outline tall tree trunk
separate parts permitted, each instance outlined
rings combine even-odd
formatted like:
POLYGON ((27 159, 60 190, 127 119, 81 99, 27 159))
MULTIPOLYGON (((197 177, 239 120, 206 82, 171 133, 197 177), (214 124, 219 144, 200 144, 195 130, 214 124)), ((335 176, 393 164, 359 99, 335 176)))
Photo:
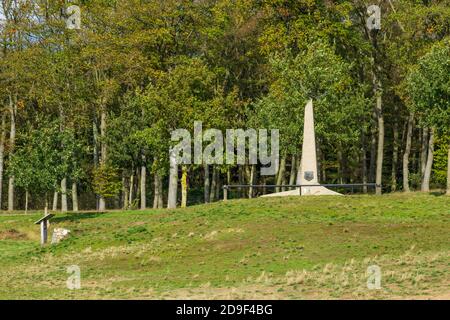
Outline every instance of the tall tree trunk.
MULTIPOLYGON (((255 184, 256 172, 256 166, 254 163, 251 167, 249 183, 251 185, 255 184)), ((249 189, 249 198, 253 198, 254 194, 254 189, 255 188, 251 187, 249 189)))
MULTIPOLYGON (((299 185, 302 183, 303 177, 301 176, 302 168, 301 169, 302 164, 301 159, 301 154, 300 156, 299 154, 297 164, 298 162, 297 169, 296 184, 299 185)), ((301 188, 299 187, 295 188, 299 190, 301 188)))
MULTIPOLYGON (((368 183, 367 170, 367 162, 366 147, 365 142, 366 144, 366 136, 364 130, 361 133, 361 170, 362 180, 363 184, 364 184, 368 183)), ((367 186, 363 186, 363 193, 367 193, 367 190, 368 192, 367 186)))
POLYGON ((26 190, 25 195, 25 213, 29 212, 28 211, 29 197, 29 192, 30 191, 26 190))
MULTIPOLYGON (((141 170, 140 189, 140 204, 141 210, 145 210, 146 208, 146 167, 144 164, 142 167, 141 165, 141 170)), ((143 157, 143 160, 145 160, 145 157, 143 157)))
POLYGON ((375 108, 373 113, 377 121, 378 133, 376 157, 376 171, 375 175, 376 189, 376 194, 381 196, 382 192, 383 164, 384 154, 384 145, 385 133, 383 108, 382 101, 383 95, 382 70, 383 57, 380 54, 378 42, 378 33, 366 29, 366 34, 372 46, 372 67, 373 93, 376 100, 375 108))
MULTIPOLYGON (((94 112, 92 125, 93 133, 93 162, 94 168, 97 168, 99 164, 99 160, 98 141, 98 131, 96 115, 94 112)), ((100 195, 96 194, 96 210, 100 209, 99 208, 99 196, 100 195)))
POLYGON ((100 161, 99 159, 98 140, 98 129, 96 121, 97 121, 95 115, 94 118, 92 125, 93 133, 93 162, 95 167, 97 167, 100 161))
POLYGON ((262 194, 265 195, 267 194, 267 190, 266 186, 267 182, 267 175, 266 177, 265 175, 261 177, 262 183, 262 184, 264 187, 262 189, 262 194))
POLYGON ((377 195, 381 195, 382 191, 382 172, 383 168, 384 146, 384 119, 382 105, 382 93, 380 87, 376 94, 376 112, 378 123, 378 139, 376 171, 376 185, 377 183, 376 192, 377 195))
POLYGON ((158 176, 159 181, 158 186, 158 194, 157 198, 158 204, 158 208, 164 208, 163 190, 163 181, 161 176, 159 174, 158 176))
MULTIPOLYGON (((317 178, 319 182, 323 181, 321 171, 322 173, 322 158, 323 158, 321 145, 322 143, 320 138, 317 138, 316 146, 317 164, 317 178)), ((283 190, 284 192, 284 189, 283 190)))
POLYGON ((56 191, 55 190, 53 198, 52 211, 56 211, 57 210, 58 202, 58 192, 56 191))
MULTIPOLYGON (((67 212, 68 210, 67 195, 67 179, 65 175, 61 181, 60 180, 61 192, 61 211, 63 212, 67 212)), ((64 111, 62 105, 60 101, 59 108, 60 128, 60 133, 63 133, 65 129, 65 120, 64 111)), ((63 143, 62 142, 60 148, 64 149, 65 147, 63 143)))
POLYGON ((376 163, 376 150, 377 146, 376 129, 374 128, 371 133, 371 144, 370 153, 369 172, 369 178, 372 183, 375 179, 376 163))
MULTIPOLYGON (((289 181, 289 185, 293 185, 295 184, 296 176, 297 158, 296 155, 292 155, 291 160, 291 165, 289 181)), ((292 190, 294 188, 288 188, 292 190)))
MULTIPOLYGON (((231 168, 229 167, 227 168, 226 177, 226 183, 228 186, 231 185, 231 168)), ((231 189, 228 189, 228 197, 229 195, 229 190, 231 189)))
MULTIPOLYGON (((243 185, 244 183, 244 171, 243 166, 238 166, 238 175, 239 185, 243 185)), ((239 198, 242 198, 243 194, 243 189, 241 188, 239 188, 238 191, 239 198)))
POLYGON ((102 140, 101 143, 101 156, 103 165, 106 161, 107 157, 107 145, 105 141, 106 133, 107 121, 107 117, 106 108, 104 105, 101 110, 101 119, 100 132, 102 140))
POLYGON ((122 190, 123 198, 122 204, 123 206, 123 210, 128 210, 129 206, 129 188, 128 183, 127 185, 128 180, 125 176, 124 174, 122 179, 123 185, 123 192, 122 190))
POLYGON ((154 191, 155 189, 154 195, 153 208, 155 209, 159 208, 163 208, 162 180, 160 175, 157 173, 155 173, 154 178, 154 191))
MULTIPOLYGON (((280 162, 280 165, 277 177, 276 182, 277 185, 281 185, 283 182, 284 177, 285 173, 286 165, 286 157, 287 156, 283 155, 280 162)), ((276 192, 280 192, 281 190, 281 188, 280 187, 276 187, 276 192)))
POLYGON ((182 194, 181 207, 185 208, 186 206, 187 208, 188 187, 188 171, 186 166, 184 164, 182 167, 182 176, 181 180, 182 194))
POLYGON ((140 167, 138 167, 137 166, 135 175, 136 177, 136 182, 135 187, 136 185, 135 193, 138 199, 137 198, 138 202, 136 204, 136 209, 137 209, 140 203, 140 199, 141 181, 140 174, 141 176, 140 167))
POLYGON ((216 194, 217 176, 217 170, 216 166, 213 165, 212 175, 211 179, 210 194, 210 202, 214 202, 216 198, 216 194))
POLYGON ((210 193, 210 179, 209 166, 208 164, 204 164, 204 201, 205 203, 209 203, 210 201, 210 197, 209 199, 210 193))
POLYGON ((105 211, 106 207, 106 202, 104 198, 105 197, 100 196, 99 199, 99 206, 98 210, 101 211, 105 211))
MULTIPOLYGON (((12 96, 10 94, 9 99, 10 107, 9 105, 10 117, 10 153, 8 154, 12 155, 14 151, 15 147, 16 129, 16 122, 17 106, 17 102, 13 100, 12 96)), ((11 175, 9 178, 8 185, 8 211, 13 211, 14 209, 14 176, 11 175)))
POLYGON ((77 212, 79 211, 78 200, 77 184, 74 180, 72 183, 72 208, 73 212, 77 212))
POLYGON ((132 208, 134 199, 134 170, 133 168, 129 181, 129 194, 128 207, 131 208, 132 208))
POLYGON ((2 209, 2 204, 3 182, 4 161, 4 151, 6 136, 6 114, 2 113, 1 127, 0 130, 1 130, 0 137, 0 212, 2 209))
MULTIPOLYGON (((285 169, 285 173, 282 177, 282 181, 281 184, 283 185, 287 185, 288 183, 288 182, 286 174, 286 167, 285 169)), ((288 188, 286 187, 282 187, 281 190, 284 191, 288 190, 288 188)))
POLYGON ((422 181, 421 191, 425 192, 429 192, 430 190, 430 181, 432 169, 434 154, 434 128, 431 128, 429 136, 428 150, 427 155, 427 159, 424 174, 423 183, 422 181))
POLYGON ((409 179, 409 160, 411 148, 411 144, 413 127, 414 118, 414 114, 410 113, 409 117, 408 118, 408 122, 406 136, 406 143, 405 150, 403 156, 403 188, 404 192, 410 192, 409 179))
MULTIPOLYGON (((300 185, 303 177, 301 177, 301 155, 300 153, 297 157, 297 164, 296 169, 297 167, 297 172, 295 182, 295 184, 300 185)), ((325 175, 323 175, 323 179, 326 179, 325 175)), ((298 188, 293 188, 296 189, 298 188)))
MULTIPOLYGON (((321 152, 321 171, 320 180, 323 184, 324 183, 327 181, 326 164, 325 166, 326 160, 325 156, 323 152, 321 152)), ((300 160, 301 159, 297 159, 298 164, 300 160)), ((299 168, 298 165, 297 168, 299 168)))
POLYGON ((65 176, 61 181, 61 210, 62 212, 66 212, 68 211, 67 196, 67 180, 65 176))
POLYGON ((159 188, 158 184, 159 184, 158 178, 158 174, 156 172, 154 175, 154 194, 153 205, 153 209, 157 209, 158 207, 158 198, 159 188))
POLYGON ((420 160, 419 164, 421 177, 421 183, 423 183, 423 182, 425 171, 427 160, 428 147, 429 139, 429 128, 422 128, 422 133, 421 137, 422 141, 421 148, 420 156, 420 160))
POLYGON ((220 197, 220 191, 222 183, 221 174, 221 172, 218 168, 217 172, 216 189, 215 193, 216 201, 218 201, 220 197))
MULTIPOLYGON (((101 163, 102 165, 106 165, 107 155, 107 147, 105 139, 106 137, 107 115, 106 110, 106 106, 103 105, 101 108, 101 122, 100 126, 101 146, 101 163)), ((106 202, 103 196, 100 195, 99 200, 99 211, 104 211, 106 208, 106 202)))
POLYGON ((177 204, 177 199, 178 177, 178 166, 176 162, 176 158, 175 154, 171 153, 170 156, 170 165, 169 180, 168 201, 168 207, 169 209, 176 208, 177 204))
POLYGON ((44 215, 47 215, 49 203, 48 199, 48 195, 46 191, 45 194, 45 198, 44 211, 44 215))
MULTIPOLYGON (((246 164, 244 167, 245 180, 247 185, 252 184, 250 183, 251 175, 251 165, 246 164)), ((249 191, 250 188, 246 188, 246 192, 245 196, 248 197, 249 191)))
POLYGON ((140 168, 138 167, 134 173, 133 190, 134 199, 133 208, 137 209, 139 208, 140 196, 140 168))
POLYGON ((392 192, 396 191, 397 187, 397 175, 398 155, 398 140, 399 138, 398 123, 399 122, 395 121, 393 129, 393 154, 392 161, 391 182, 391 190, 392 192))

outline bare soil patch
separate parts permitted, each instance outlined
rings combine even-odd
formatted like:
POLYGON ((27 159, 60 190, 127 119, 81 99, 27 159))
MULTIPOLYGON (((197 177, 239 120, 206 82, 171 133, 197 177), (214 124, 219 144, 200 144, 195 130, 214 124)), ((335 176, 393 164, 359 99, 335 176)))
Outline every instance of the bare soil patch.
POLYGON ((4 231, 0 231, 0 240, 24 240, 28 239, 27 235, 18 231, 15 229, 11 229, 4 231))

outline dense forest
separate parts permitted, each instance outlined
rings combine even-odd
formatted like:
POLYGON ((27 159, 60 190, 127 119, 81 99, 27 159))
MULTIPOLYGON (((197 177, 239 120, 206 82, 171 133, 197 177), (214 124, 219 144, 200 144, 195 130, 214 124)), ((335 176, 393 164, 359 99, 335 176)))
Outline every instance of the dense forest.
MULTIPOLYGON (((323 183, 378 183, 377 193, 437 189, 450 191, 450 0, 294 0, 0 0, 1 57, 0 62, 0 208, 7 211, 48 208, 61 211, 158 208, 220 200, 224 184, 295 184, 301 153, 304 107, 309 98, 314 100, 319 179, 323 183), (181 165, 170 171, 169 156, 172 131, 179 128, 193 130, 195 121, 201 121, 204 129, 255 128, 278 129, 280 133, 280 161, 277 175, 259 176, 259 165, 181 165), (378 5, 381 10, 381 28, 369 28, 369 5, 378 5)), ((236 191, 235 197, 251 197, 274 190, 244 189, 236 191)))

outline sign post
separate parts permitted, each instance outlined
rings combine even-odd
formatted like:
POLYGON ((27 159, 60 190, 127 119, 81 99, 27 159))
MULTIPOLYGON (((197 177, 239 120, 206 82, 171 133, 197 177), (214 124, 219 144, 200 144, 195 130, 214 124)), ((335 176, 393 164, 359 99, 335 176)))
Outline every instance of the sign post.
POLYGON ((41 244, 42 246, 46 244, 47 243, 48 235, 48 220, 54 216, 54 214, 48 214, 46 215, 34 223, 36 224, 40 224, 41 242, 41 244))

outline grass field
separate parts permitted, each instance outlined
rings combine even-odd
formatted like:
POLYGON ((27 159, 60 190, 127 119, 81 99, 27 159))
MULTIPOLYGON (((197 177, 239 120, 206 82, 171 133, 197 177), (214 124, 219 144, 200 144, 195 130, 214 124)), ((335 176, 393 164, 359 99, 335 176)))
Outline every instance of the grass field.
POLYGON ((313 197, 272 198, 236 200, 192 207, 186 209, 67 214, 58 214, 52 221, 50 228, 61 227, 71 229, 71 236, 58 245, 41 248, 39 244, 39 227, 32 223, 42 214, 0 214, 0 299, 164 299, 183 298, 214 299, 372 299, 391 298, 395 299, 416 298, 450 299, 450 197, 419 194, 396 194, 380 196, 313 197), (368 290, 366 270, 369 265, 378 265, 382 271, 381 290, 368 290), (81 290, 67 290, 67 266, 78 265, 81 270, 81 290))

